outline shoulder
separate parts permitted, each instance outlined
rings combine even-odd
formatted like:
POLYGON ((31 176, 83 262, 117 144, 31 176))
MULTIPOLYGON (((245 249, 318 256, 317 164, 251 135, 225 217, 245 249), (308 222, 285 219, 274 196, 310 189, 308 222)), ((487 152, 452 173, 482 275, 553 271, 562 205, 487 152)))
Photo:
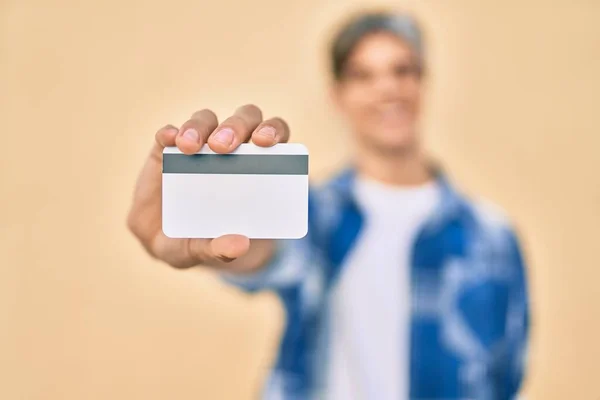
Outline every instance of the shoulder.
POLYGON ((345 169, 327 180, 319 183, 310 182, 310 194, 312 199, 318 202, 339 200, 346 196, 350 195, 353 187, 355 172, 351 169, 345 169))
POLYGON ((315 221, 319 225, 329 225, 334 223, 340 216, 343 209, 343 205, 350 197, 352 193, 353 174, 351 170, 347 170, 322 183, 316 184, 310 182, 309 197, 309 218, 315 221))
POLYGON ((456 222, 467 237, 478 238, 485 236, 503 233, 507 234, 513 232, 513 225, 507 213, 498 205, 485 198, 477 197, 473 197, 463 192, 460 188, 456 186, 445 176, 441 175, 439 179, 441 189, 442 197, 441 217, 439 219, 442 225, 446 222, 456 222))
POLYGON ((475 220, 479 226, 485 229, 498 230, 504 230, 513 231, 513 225, 510 218, 504 209, 487 199, 480 198, 473 200, 467 200, 475 220))
POLYGON ((481 251, 499 260, 512 263, 518 266, 522 263, 521 256, 521 248, 516 230, 512 221, 508 214, 501 207, 486 199, 479 199, 475 200, 470 200, 469 204, 475 227, 475 233, 473 236, 473 245, 475 251, 481 251))
POLYGON ((458 211, 459 219, 469 238, 476 244, 481 244, 487 247, 491 246, 497 249, 511 245, 511 242, 516 240, 515 229, 512 220, 504 209, 486 198, 469 196, 454 190, 452 192, 455 200, 460 206, 456 207, 458 211))

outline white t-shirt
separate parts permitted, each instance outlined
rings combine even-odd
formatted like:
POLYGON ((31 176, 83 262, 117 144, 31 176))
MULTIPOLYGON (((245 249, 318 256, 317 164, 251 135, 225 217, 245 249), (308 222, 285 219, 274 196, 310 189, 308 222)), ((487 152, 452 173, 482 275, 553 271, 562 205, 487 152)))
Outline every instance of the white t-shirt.
POLYGON ((332 400, 392 400, 409 399, 409 380, 410 276, 409 259, 416 235, 439 201, 440 193, 438 185, 433 182, 421 186, 409 187, 390 186, 374 181, 361 178, 356 181, 355 196, 365 218, 365 224, 356 244, 349 254, 338 281, 332 291, 330 336, 326 385, 326 398, 332 400))

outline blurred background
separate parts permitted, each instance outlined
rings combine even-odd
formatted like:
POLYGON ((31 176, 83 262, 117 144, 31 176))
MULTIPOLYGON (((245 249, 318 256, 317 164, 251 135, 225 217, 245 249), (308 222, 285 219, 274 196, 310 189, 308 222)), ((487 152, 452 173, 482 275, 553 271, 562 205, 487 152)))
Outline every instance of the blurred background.
MULTIPOLYGON (((151 146, 155 130, 168 123, 181 124, 195 110, 211 106, 222 119, 240 105, 251 102, 262 106, 265 116, 284 116, 292 127, 292 141, 307 143, 311 153, 311 174, 319 180, 337 169, 348 154, 347 134, 327 98, 326 40, 336 23, 365 3, 348 0, 167 1, 107 0, 102 2, 21 0, 0 0, 0 117, 3 154, 0 158, 0 399, 250 399, 258 392, 275 352, 284 314, 273 295, 247 296, 221 284, 209 271, 177 271, 150 259, 124 227, 135 178, 151 146)), ((429 147, 466 191, 495 200, 515 220, 526 246, 533 306, 533 339, 525 393, 528 399, 600 399, 600 293, 597 282, 600 278, 600 111, 600 2, 596 0, 519 1, 441 0, 401 0, 376 4, 413 12, 420 18, 428 35, 430 69, 425 129, 429 147)))

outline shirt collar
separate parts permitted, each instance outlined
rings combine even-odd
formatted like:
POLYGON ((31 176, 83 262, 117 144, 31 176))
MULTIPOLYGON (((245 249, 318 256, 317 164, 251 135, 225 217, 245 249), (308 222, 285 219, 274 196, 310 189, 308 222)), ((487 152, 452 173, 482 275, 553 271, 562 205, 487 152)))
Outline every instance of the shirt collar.
MULTIPOLYGON (((441 190, 440 201, 433 216, 427 224, 425 228, 434 228, 442 225, 458 217, 464 209, 466 203, 461 194, 453 186, 447 176, 439 166, 435 165, 431 167, 435 178, 441 190)), ((350 167, 344 170, 333 179, 328 186, 332 189, 341 200, 354 203, 354 186, 356 179, 356 168, 350 167)))

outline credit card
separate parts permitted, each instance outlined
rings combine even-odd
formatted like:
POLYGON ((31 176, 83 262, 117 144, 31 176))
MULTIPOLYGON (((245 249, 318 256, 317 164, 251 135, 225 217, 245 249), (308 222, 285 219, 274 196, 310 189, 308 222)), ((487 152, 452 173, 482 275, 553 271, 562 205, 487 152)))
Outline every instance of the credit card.
POLYGON ((162 228, 166 236, 174 238, 213 238, 227 234, 238 234, 257 239, 297 239, 305 236, 308 228, 308 165, 309 157, 307 148, 301 144, 278 144, 267 149, 249 143, 240 145, 235 152, 228 154, 216 154, 205 144, 197 154, 185 155, 175 147, 166 147, 163 152, 162 196, 162 228))

